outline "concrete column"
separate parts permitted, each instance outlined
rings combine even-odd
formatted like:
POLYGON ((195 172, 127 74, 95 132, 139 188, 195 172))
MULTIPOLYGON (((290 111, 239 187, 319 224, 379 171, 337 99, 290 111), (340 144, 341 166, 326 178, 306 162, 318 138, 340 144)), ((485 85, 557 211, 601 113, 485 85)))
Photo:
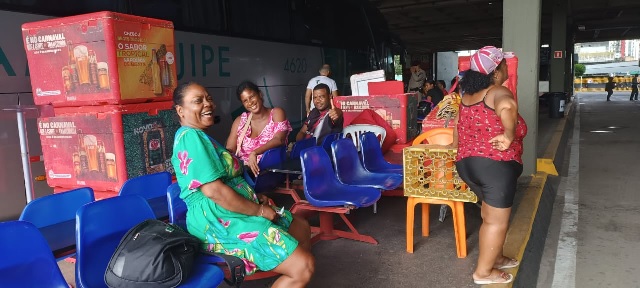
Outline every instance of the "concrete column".
POLYGON ((571 62, 567 58, 568 53, 567 44, 567 18, 568 0, 557 0, 553 2, 552 21, 551 53, 550 66, 550 92, 565 92, 566 77, 571 73, 565 73, 567 62, 571 62), (556 58, 555 51, 562 51, 562 58, 556 58))
POLYGON ((524 140, 524 147, 523 160, 524 166, 523 175, 530 175, 536 173, 537 146, 538 128, 538 87, 540 36, 541 0, 504 0, 503 5, 503 51, 513 51, 519 59, 518 72, 518 85, 517 89, 519 112, 528 125, 528 134, 524 140))

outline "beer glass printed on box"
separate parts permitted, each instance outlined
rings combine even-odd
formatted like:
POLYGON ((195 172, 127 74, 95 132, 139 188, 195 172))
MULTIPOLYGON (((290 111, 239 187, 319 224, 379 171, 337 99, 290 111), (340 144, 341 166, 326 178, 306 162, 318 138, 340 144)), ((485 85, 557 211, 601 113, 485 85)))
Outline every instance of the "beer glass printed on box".
POLYGON ((79 81, 77 73, 77 65, 75 59, 75 54, 74 54, 71 41, 67 41, 68 51, 68 57, 69 55, 68 64, 68 70, 70 81, 70 88, 67 92, 72 91, 79 85, 79 81))
POLYGON ((107 176, 109 180, 117 181, 116 166, 116 161, 115 154, 113 153, 105 153, 107 176))
POLYGON ((89 65, 89 61, 88 48, 83 45, 79 45, 74 48, 74 54, 76 62, 78 72, 79 84, 90 84, 89 65))
POLYGON ((85 135, 83 139, 88 161, 88 167, 90 171, 99 171, 98 155, 97 148, 98 150, 98 145, 96 136, 92 135, 85 135))
POLYGON ((97 62, 99 88, 107 90, 110 89, 108 66, 109 65, 105 62, 97 62))

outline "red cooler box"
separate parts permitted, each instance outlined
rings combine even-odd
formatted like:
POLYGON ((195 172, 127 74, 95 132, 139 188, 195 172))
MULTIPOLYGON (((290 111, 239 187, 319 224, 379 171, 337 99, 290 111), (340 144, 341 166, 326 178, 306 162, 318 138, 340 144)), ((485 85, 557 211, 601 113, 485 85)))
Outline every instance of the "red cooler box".
POLYGON ((417 124, 417 115, 418 95, 414 93, 404 93, 406 94, 384 95, 358 96, 343 96, 335 97, 336 106, 342 110, 344 115, 344 122, 346 126, 364 110, 371 109, 387 121, 397 134, 398 138, 397 143, 404 144, 411 140, 416 136, 418 131, 417 124))
POLYGON ((25 50, 27 55, 34 101, 36 105, 51 104, 58 106, 75 106, 134 103, 170 100, 172 91, 177 85, 173 24, 169 21, 153 19, 110 12, 99 12, 94 13, 23 24, 22 29, 25 50))
POLYGON ((171 162, 173 140, 175 133, 180 126, 174 111, 172 102, 158 102, 154 103, 55 108, 55 117, 38 118, 38 125, 48 183, 52 187, 73 188, 87 185, 97 191, 118 191, 127 179, 147 174, 164 171, 174 172, 171 162))

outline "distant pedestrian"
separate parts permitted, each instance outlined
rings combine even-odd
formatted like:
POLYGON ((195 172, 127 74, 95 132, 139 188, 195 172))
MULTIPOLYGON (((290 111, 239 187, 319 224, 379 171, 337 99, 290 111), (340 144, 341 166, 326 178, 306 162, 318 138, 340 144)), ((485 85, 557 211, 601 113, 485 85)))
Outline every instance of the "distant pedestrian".
POLYGON ((610 101, 610 98, 613 92, 613 90, 616 86, 615 82, 613 82, 613 77, 608 77, 608 81, 605 86, 605 90, 607 93, 607 100, 605 101, 610 101))
POLYGON ((426 73, 420 66, 420 62, 418 61, 413 61, 411 64, 411 74, 412 72, 408 85, 408 92, 416 92, 420 94, 425 93, 427 92, 425 91, 421 91, 424 82, 426 78, 426 73))
POLYGON ((630 97, 630 101, 637 101, 638 99, 638 75, 633 75, 632 80, 631 86, 632 90, 630 97))

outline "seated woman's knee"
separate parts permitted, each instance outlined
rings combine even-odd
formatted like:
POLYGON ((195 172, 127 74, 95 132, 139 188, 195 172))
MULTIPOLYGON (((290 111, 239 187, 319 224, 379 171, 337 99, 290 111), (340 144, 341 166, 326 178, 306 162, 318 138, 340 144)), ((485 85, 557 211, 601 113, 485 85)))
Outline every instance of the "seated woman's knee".
POLYGON ((300 265, 300 277, 304 280, 309 281, 314 273, 315 271, 315 259, 313 255, 309 252, 306 252, 303 257, 302 263, 300 263, 304 265, 300 265))

